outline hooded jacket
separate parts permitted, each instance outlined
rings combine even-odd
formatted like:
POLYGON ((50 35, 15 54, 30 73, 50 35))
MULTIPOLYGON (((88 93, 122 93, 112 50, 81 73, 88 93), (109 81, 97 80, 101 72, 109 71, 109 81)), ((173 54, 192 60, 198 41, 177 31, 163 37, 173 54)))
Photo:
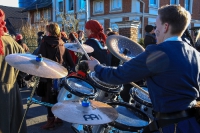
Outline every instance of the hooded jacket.
POLYGON ((73 70, 74 70, 75 65, 74 64, 70 54, 69 55, 69 51, 64 47, 64 43, 61 38, 60 38, 53 36, 44 36, 41 43, 38 53, 38 54, 42 54, 42 56, 57 62, 62 65, 68 69, 68 71, 73 70))

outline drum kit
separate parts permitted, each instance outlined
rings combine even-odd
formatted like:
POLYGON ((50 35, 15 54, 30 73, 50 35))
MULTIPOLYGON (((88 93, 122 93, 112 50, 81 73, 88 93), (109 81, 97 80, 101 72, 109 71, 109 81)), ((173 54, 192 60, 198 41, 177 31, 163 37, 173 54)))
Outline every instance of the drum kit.
MULTIPOLYGON (((100 80, 95 76, 95 72, 89 72, 86 79, 81 78, 76 76, 68 76, 67 78, 68 73, 67 69, 55 62, 39 55, 37 56, 29 54, 11 54, 6 56, 5 60, 6 60, 8 64, 21 71, 28 74, 35 76, 35 80, 36 82, 33 87, 32 92, 30 96, 27 100, 27 107, 25 111, 23 119, 21 120, 21 124, 19 128, 18 133, 20 133, 21 127, 25 117, 30 105, 34 103, 52 107, 52 111, 56 117, 73 124, 72 125, 72 129, 77 133, 85 132, 90 133, 110 133, 141 132, 143 128, 149 124, 153 118, 152 113, 152 106, 151 101, 149 97, 147 88, 138 86, 132 82, 133 87, 130 92, 131 99, 129 103, 121 102, 119 96, 120 92, 123 88, 123 85, 115 85, 104 82, 100 80), (58 98, 57 96, 58 103, 52 104, 36 101, 33 97, 36 88, 39 82, 40 77, 47 78, 56 79, 60 79, 59 85, 60 83, 58 98)), ((114 55, 122 61, 125 62, 133 58, 145 50, 138 44, 123 36, 117 35, 118 36, 112 35, 107 38, 107 46, 112 54, 114 55)), ((67 48, 67 49, 84 54, 89 61, 90 59, 87 53, 93 52, 93 48, 87 45, 78 43, 77 44, 67 43, 63 45, 67 48)))

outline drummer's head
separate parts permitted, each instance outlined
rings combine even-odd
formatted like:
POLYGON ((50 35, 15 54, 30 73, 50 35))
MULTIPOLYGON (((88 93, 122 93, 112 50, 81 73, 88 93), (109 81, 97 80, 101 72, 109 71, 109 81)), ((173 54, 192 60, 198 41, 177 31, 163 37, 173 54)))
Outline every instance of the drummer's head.
POLYGON ((52 23, 48 25, 47 24, 46 30, 49 34, 49 36, 61 37, 59 36, 61 36, 60 29, 59 25, 56 23, 52 23))
POLYGON ((86 22, 85 27, 85 33, 88 38, 95 38, 100 41, 102 41, 105 45, 106 38, 106 36, 103 32, 103 27, 98 21, 94 20, 90 20, 86 22))
POLYGON ((158 15, 156 19, 156 28, 155 32, 158 44, 162 42, 166 39, 172 36, 177 36, 181 37, 186 28, 189 24, 191 20, 191 16, 190 14, 186 9, 179 5, 165 5, 167 6, 162 6, 158 11, 158 15))

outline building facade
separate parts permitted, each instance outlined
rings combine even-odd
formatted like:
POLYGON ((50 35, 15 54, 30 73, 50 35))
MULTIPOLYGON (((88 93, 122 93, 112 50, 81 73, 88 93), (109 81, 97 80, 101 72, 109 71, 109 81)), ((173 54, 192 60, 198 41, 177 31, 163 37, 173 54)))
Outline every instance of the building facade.
MULTIPOLYGON (((104 29, 111 27, 113 29, 117 31, 121 31, 120 35, 121 34, 130 37, 131 33, 133 32, 132 28, 138 28, 137 33, 138 38, 143 37, 145 33, 144 30, 144 26, 148 24, 155 25, 156 17, 158 12, 158 8, 164 5, 169 4, 179 4, 187 9, 192 15, 192 20, 189 28, 193 27, 200 26, 200 13, 199 9, 200 5, 200 0, 52 0, 52 21, 57 23, 65 30, 65 26, 71 27, 76 21, 72 19, 78 19, 78 29, 84 29, 85 22, 90 19, 94 19, 99 21, 104 27, 104 29), (120 28, 127 29, 125 30, 120 29, 120 28)), ((37 18, 38 14, 35 12, 31 22, 37 18)))

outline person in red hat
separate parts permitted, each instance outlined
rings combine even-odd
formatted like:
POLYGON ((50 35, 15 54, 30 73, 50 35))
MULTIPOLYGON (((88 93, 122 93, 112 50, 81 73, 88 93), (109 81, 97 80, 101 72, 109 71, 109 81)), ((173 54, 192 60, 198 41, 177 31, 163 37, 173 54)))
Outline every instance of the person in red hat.
MULTIPOLYGON (((5 13, 0 8, 0 73, 1 77, 0 82, 0 133, 16 133, 18 130, 20 126, 21 121, 23 117, 23 109, 19 87, 16 82, 16 79, 18 75, 19 71, 13 67, 7 64, 6 60, 5 62, 5 57, 10 54, 19 53, 24 53, 24 51, 22 47, 7 33, 7 29, 5 25, 5 13)), ((21 132, 19 133, 25 133, 27 132, 25 120, 22 125, 21 132)))
MULTIPOLYGON (((95 50, 91 53, 88 53, 89 56, 92 56, 98 60, 102 64, 110 66, 111 64, 111 60, 112 56, 111 54, 108 50, 106 44, 106 36, 103 31, 104 31, 102 25, 96 20, 90 20, 86 22, 85 27, 85 33, 88 38, 84 44, 86 44, 92 47, 95 50)), ((85 58, 86 60, 85 56, 83 59, 85 58)))
POLYGON ((29 50, 28 46, 24 43, 23 42, 22 38, 23 40, 23 36, 21 34, 17 34, 15 38, 17 43, 21 46, 22 46, 22 47, 25 51, 26 52, 30 51, 29 50))

